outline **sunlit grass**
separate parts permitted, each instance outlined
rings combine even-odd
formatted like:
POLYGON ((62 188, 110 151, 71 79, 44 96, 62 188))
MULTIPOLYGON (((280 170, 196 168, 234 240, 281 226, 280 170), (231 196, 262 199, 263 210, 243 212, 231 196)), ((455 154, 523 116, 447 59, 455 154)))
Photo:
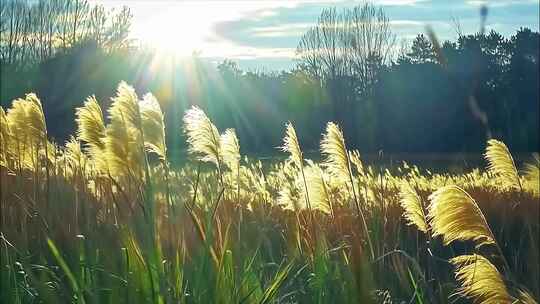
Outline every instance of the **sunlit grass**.
POLYGON ((63 146, 49 141, 41 103, 33 93, 15 101, 7 111, 0 110, 1 155, 0 160, 1 282, 0 299, 1 303, 179 303, 401 303, 451 303, 455 297, 477 303, 517 302, 532 303, 539 295, 539 220, 538 161, 526 165, 522 174, 503 142, 489 141, 486 156, 489 167, 462 174, 432 173, 407 164, 385 169, 365 165, 358 151, 349 151, 338 124, 329 123, 321 142, 322 162, 306 159, 293 124, 285 125, 283 150, 291 157, 268 164, 241 156, 242 143, 233 129, 219 130, 201 108, 189 109, 177 131, 186 133, 190 162, 172 170, 165 141, 163 114, 152 94, 140 98, 129 85, 121 83, 109 109, 102 109, 92 97, 76 112, 77 134, 63 146))

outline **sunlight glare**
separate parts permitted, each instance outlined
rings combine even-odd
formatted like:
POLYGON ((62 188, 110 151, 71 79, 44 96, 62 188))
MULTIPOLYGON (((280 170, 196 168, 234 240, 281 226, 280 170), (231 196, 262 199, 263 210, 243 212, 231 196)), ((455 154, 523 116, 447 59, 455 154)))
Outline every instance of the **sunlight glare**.
POLYGON ((139 31, 139 35, 147 45, 153 48, 181 56, 188 56, 196 51, 200 51, 208 47, 208 45, 213 36, 212 27, 215 21, 208 17, 213 13, 208 11, 213 8, 195 3, 176 3, 171 5, 164 10, 150 17, 138 26, 139 31))

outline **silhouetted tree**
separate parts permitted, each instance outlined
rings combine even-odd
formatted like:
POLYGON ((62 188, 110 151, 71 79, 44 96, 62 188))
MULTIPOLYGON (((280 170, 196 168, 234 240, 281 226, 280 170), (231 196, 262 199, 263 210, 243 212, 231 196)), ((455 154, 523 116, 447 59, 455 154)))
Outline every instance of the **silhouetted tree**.
POLYGON ((129 47, 128 35, 132 17, 129 8, 124 7, 116 13, 112 11, 108 12, 100 5, 91 5, 87 0, 41 0, 35 1, 13 0, 3 0, 0 6, 0 60, 3 65, 12 65, 16 68, 24 68, 52 57, 58 52, 73 47, 86 41, 92 41, 105 50, 111 51, 129 47))
POLYGON ((411 63, 417 64, 430 63, 435 62, 436 58, 431 42, 422 34, 418 34, 413 41, 411 49, 409 53, 407 53, 407 58, 409 58, 411 63))
POLYGON ((321 86, 327 90, 333 109, 333 118, 352 132, 347 133, 348 139, 356 141, 356 135, 357 126, 354 117, 356 112, 362 112, 365 118, 374 117, 370 111, 374 108, 368 103, 372 103, 372 88, 378 80, 378 76, 382 66, 387 63, 390 53, 395 42, 395 37, 391 32, 389 20, 382 9, 368 3, 352 8, 345 8, 342 12, 338 12, 336 8, 332 8, 323 10, 316 24, 303 35, 297 48, 298 62, 298 67, 320 82, 321 86), (357 104, 362 100, 364 104, 357 104))

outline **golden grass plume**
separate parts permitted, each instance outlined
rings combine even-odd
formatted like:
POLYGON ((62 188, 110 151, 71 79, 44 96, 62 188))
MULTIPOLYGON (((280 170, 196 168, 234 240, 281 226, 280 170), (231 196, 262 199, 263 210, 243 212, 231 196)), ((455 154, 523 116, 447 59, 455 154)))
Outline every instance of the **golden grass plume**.
POLYGON ((105 127, 102 110, 95 96, 89 96, 86 100, 83 106, 76 109, 75 116, 76 114, 77 132, 77 138, 87 143, 91 150, 95 150, 102 151, 105 147, 104 141, 105 135, 105 127))
POLYGON ((528 304, 538 304, 538 303, 533 297, 531 294, 523 290, 519 290, 518 293, 518 295, 519 303, 528 304))
POLYGON ((157 100, 151 93, 147 93, 139 103, 142 128, 144 132, 144 144, 147 151, 157 154, 161 160, 166 160, 166 151, 167 153, 165 138, 165 131, 164 116, 157 100))
POLYGON ((9 141, 10 141, 12 134, 11 134, 6 114, 3 108, 1 106, 0 108, 0 146, 1 150, 0 157, 0 165, 6 165, 8 150, 9 141))
POLYGON ((502 142, 494 139, 489 139, 484 156, 488 163, 488 170, 499 179, 501 184, 505 187, 521 189, 521 186, 517 169, 511 154, 506 145, 502 142))
POLYGON ((12 106, 8 110, 6 117, 7 122, 14 133, 23 135, 25 139, 34 143, 38 142, 38 143, 42 142, 47 133, 46 128, 45 119, 41 103, 35 94, 31 93, 26 95, 25 99, 17 99, 13 101, 12 106))
POLYGON ((302 195, 300 181, 297 177, 297 179, 290 183, 284 183, 279 191, 277 199, 277 205, 286 210, 295 211, 299 211, 307 209, 307 204, 305 199, 301 199, 302 195))
POLYGON ((219 166, 221 161, 220 135, 217 128, 215 126, 207 116, 200 108, 193 106, 191 109, 187 110, 183 118, 185 132, 187 136, 188 147, 188 151, 193 154, 197 155, 199 160, 206 162, 211 162, 219 166))
POLYGON ((302 168, 303 164, 303 156, 298 139, 295 129, 291 122, 286 123, 286 129, 285 136, 283 140, 283 145, 281 148, 281 150, 290 154, 290 158, 293 162, 298 168, 302 168))
POLYGON ((79 174, 83 174, 85 170, 88 160, 87 156, 83 153, 80 141, 75 138, 76 137, 71 136, 69 140, 65 144, 65 151, 63 155, 67 164, 69 169, 72 176, 79 172, 79 174))
POLYGON ((33 135, 36 141, 43 142, 44 139, 46 139, 47 131, 43 109, 40 101, 38 97, 34 93, 26 94, 26 109, 27 121, 28 125, 26 126, 33 135))
POLYGON ((16 155, 18 159, 18 166, 22 168, 32 168, 37 169, 39 154, 44 152, 46 147, 49 143, 47 139, 47 133, 45 119, 41 103, 35 94, 31 93, 26 95, 24 99, 20 98, 13 101, 5 116, 6 129, 3 131, 6 143, 4 143, 7 152, 6 154, 16 155), (15 136, 6 136, 10 134, 15 136))
POLYGON ((222 152, 223 161, 226 166, 232 171, 236 172, 239 170, 240 158, 241 160, 240 151, 240 145, 234 129, 227 129, 220 137, 220 144, 222 152))
POLYGON ((464 255, 453 258, 449 261, 456 267, 455 275, 456 279, 461 286, 457 291, 458 295, 471 299, 476 303, 485 304, 512 303, 514 299, 509 293, 502 277, 496 267, 487 259, 480 255, 475 254, 471 255, 464 255))
POLYGON ((406 182, 401 185, 400 194, 400 201, 399 199, 400 204, 404 210, 403 216, 406 220, 409 225, 413 225, 417 227, 421 231, 427 233, 429 228, 427 217, 425 213, 421 198, 415 190, 406 182))
POLYGON ((123 175, 129 172, 133 173, 137 177, 142 176, 143 158, 141 148, 143 144, 141 134, 137 126, 141 126, 140 121, 140 113, 138 99, 133 88, 123 82, 118 86, 117 95, 113 98, 113 102, 109 110, 109 123, 106 128, 105 147, 105 153, 108 169, 112 175, 123 175))
POLYGON ((466 241, 471 240, 475 242, 477 248, 483 245, 492 244, 496 242, 495 238, 486 221, 483 214, 474 200, 467 192, 456 186, 452 185, 443 187, 428 196, 431 203, 429 207, 428 217, 430 226, 434 236, 442 235, 445 246, 454 241, 466 241))
POLYGON ((126 124, 131 125, 136 128, 140 128, 141 124, 141 118, 138 97, 133 87, 122 81, 118 86, 116 96, 112 98, 113 103, 109 109, 109 114, 112 116, 122 116, 126 124))
POLYGON ((527 187, 530 191, 538 195, 540 192, 540 157, 537 153, 534 156, 534 161, 531 163, 527 163, 525 166, 525 179, 527 187))
MULTIPOLYGON (((326 179, 324 171, 316 164, 311 162, 310 165, 305 167, 304 169, 306 180, 307 188, 309 192, 310 203, 313 210, 318 210, 326 214, 333 214, 333 210, 330 197, 326 179)), ((301 190, 306 191, 305 187, 301 190)), ((308 195, 305 192, 304 195, 308 195)))
POLYGON ((348 151, 347 151, 343 134, 338 125, 332 122, 328 122, 326 129, 326 131, 321 141, 321 151, 325 158, 324 165, 332 176, 345 181, 349 175, 349 168, 348 151))
POLYGON ((349 158, 351 163, 353 164, 357 171, 359 175, 364 175, 364 168, 363 164, 361 160, 360 154, 358 150, 351 150, 353 151, 349 151, 349 158))

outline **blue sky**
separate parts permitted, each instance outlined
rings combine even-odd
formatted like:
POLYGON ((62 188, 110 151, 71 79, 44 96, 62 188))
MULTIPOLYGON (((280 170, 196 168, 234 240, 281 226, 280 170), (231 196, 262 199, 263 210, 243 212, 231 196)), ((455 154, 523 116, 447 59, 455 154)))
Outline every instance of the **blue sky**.
MULTIPOLYGON (((168 1, 103 1, 95 1, 108 7, 129 6, 133 14, 132 37, 143 43, 164 51, 186 55, 196 50, 200 52, 200 56, 212 61, 220 61, 226 58, 237 60, 242 68, 272 70, 287 69, 293 66, 295 48, 301 36, 316 20, 323 8, 334 6, 338 8, 349 7, 362 4, 362 1, 343 0, 313 1, 168 1)), ((441 40, 456 39, 455 20, 458 21, 464 34, 474 33, 478 30, 480 21, 479 12, 480 6, 484 4, 488 6, 487 30, 493 29, 508 37, 521 27, 528 27, 538 31, 540 0, 493 0, 489 1, 471 0, 376 0, 372 3, 383 7, 392 24, 392 28, 398 39, 398 46, 403 41, 411 41, 417 34, 425 31, 425 26, 430 24, 441 40)))

